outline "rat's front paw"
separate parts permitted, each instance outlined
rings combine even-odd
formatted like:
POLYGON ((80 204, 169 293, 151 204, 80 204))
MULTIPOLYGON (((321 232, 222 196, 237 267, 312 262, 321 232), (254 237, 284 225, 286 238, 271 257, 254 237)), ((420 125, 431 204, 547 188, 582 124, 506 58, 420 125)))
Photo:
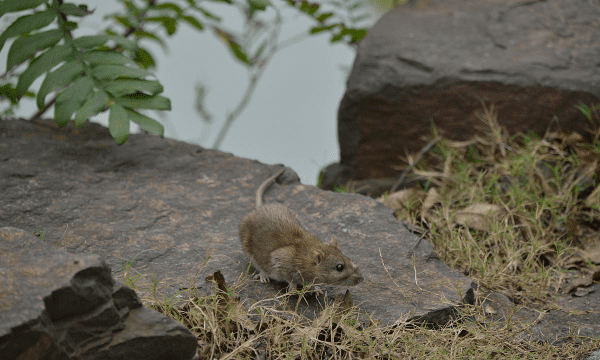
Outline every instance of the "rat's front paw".
POLYGON ((289 293, 293 292, 297 290, 297 285, 295 283, 291 282, 290 282, 287 288, 287 292, 289 293))
POLYGON ((311 290, 313 292, 318 296, 322 295, 324 294, 323 290, 319 287, 320 286, 314 285, 311 290))
POLYGON ((263 283, 268 283, 270 282, 270 278, 265 274, 262 272, 260 272, 260 273, 254 276, 255 281, 256 280, 260 279, 260 282, 263 283))

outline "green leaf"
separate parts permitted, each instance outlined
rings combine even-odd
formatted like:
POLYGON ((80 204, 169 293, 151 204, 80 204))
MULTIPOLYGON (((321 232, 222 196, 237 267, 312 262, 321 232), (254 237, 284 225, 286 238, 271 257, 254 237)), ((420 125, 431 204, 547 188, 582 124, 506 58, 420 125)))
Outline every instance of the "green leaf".
POLYGON ((229 33, 215 26, 214 30, 217 35, 230 49, 235 56, 240 60, 248 65, 252 64, 248 57, 242 48, 239 44, 235 42, 234 37, 229 33))
POLYGON ((135 32, 134 30, 134 35, 139 38, 146 38, 154 40, 160 44, 164 49, 166 49, 166 45, 162 39, 156 35, 152 33, 146 31, 140 30, 136 30, 135 32))
POLYGON ((343 36, 339 34, 336 34, 331 37, 330 42, 333 43, 338 42, 342 40, 343 36))
POLYGON ((93 78, 87 77, 82 77, 76 80, 69 87, 65 89, 58 95, 54 109, 54 118, 57 125, 61 127, 67 125, 67 124, 73 115, 81 106, 93 89, 94 85, 93 78))
POLYGON ((350 28, 346 28, 342 26, 342 27, 338 34, 332 36, 331 43, 343 40, 344 37, 348 35, 352 38, 348 42, 350 43, 357 43, 361 40, 366 36, 368 30, 365 28, 354 29, 350 28))
POLYGON ((56 13, 52 10, 47 10, 30 15, 22 16, 13 22, 0 36, 0 50, 2 49, 7 39, 34 31, 42 28, 50 24, 56 18, 56 13))
POLYGON ((80 55, 84 61, 92 66, 101 65, 107 65, 111 64, 116 65, 135 64, 134 60, 129 58, 118 52, 112 51, 89 51, 80 55))
POLYGON ((62 26, 64 30, 71 31, 77 29, 78 25, 76 22, 70 21, 65 21, 62 26))
POLYGON ((68 85, 84 71, 83 64, 78 61, 71 61, 66 63, 54 71, 48 74, 44 80, 37 95, 37 105, 40 110, 45 106, 45 97, 51 92, 55 90, 60 89, 68 85))
POLYGON ((204 27, 200 21, 193 17, 184 15, 184 16, 180 17, 184 20, 189 24, 197 29, 201 31, 205 28, 204 27))
POLYGON ((88 15, 93 14, 94 11, 88 11, 87 9, 87 5, 82 5, 76 6, 75 4, 69 3, 65 3, 59 6, 59 11, 64 14, 67 15, 76 16, 80 17, 88 15))
POLYGON ((5 0, 5 1, 0 2, 0 17, 7 13, 20 11, 34 8, 47 1, 45 0, 27 0, 9 1, 5 0))
POLYGON ((183 12, 181 8, 177 5, 173 3, 163 3, 158 5, 154 8, 161 10, 173 10, 177 15, 181 15, 182 11, 183 12))
POLYGON ((71 47, 67 45, 60 45, 49 49, 31 62, 29 66, 19 77, 17 89, 21 97, 24 94, 35 80, 44 73, 50 71, 55 66, 69 58, 73 51, 71 47))
POLYGON ((11 101, 11 104, 16 105, 18 102, 19 98, 18 93, 14 87, 10 84, 6 84, 0 87, 0 96, 3 96, 7 98, 11 101))
POLYGON ((114 41, 116 45, 132 51, 137 51, 137 45, 135 41, 130 40, 118 35, 98 35, 96 36, 83 36, 79 38, 72 40, 75 47, 82 48, 91 49, 105 44, 110 41, 114 41))
POLYGON ((309 33, 312 34, 320 33, 320 32, 324 31, 329 30, 334 27, 338 26, 338 24, 331 24, 333 25, 322 26, 318 26, 311 28, 309 33))
POLYGON ((130 127, 129 120, 127 116, 127 110, 118 104, 113 104, 110 106, 109 125, 109 131, 115 142, 120 145, 124 143, 127 139, 130 133, 129 128, 130 127))
POLYGON ((114 96, 117 97, 129 94, 133 94, 139 91, 145 92, 154 95, 159 93, 163 91, 162 85, 157 81, 152 81, 132 79, 120 79, 112 81, 103 84, 104 90, 110 93, 114 96))
POLYGON ((57 43, 63 37, 63 31, 59 29, 51 30, 28 36, 17 38, 13 43, 9 51, 7 59, 7 71, 11 69, 14 66, 23 62, 37 52, 45 49, 57 43))
POLYGON ((318 20, 316 21, 323 22, 330 17, 333 16, 333 13, 329 12, 328 13, 324 13, 320 15, 315 19, 318 20))
POLYGON ((170 100, 168 98, 158 95, 151 96, 144 94, 133 94, 115 98, 115 102, 123 106, 134 109, 137 108, 145 109, 166 110, 170 110, 171 108, 170 100))
POLYGON ((319 4, 317 3, 312 3, 312 4, 306 1, 302 1, 300 8, 301 11, 306 13, 310 15, 312 15, 316 12, 317 12, 319 8, 319 4))
POLYGON ((235 42, 231 41, 229 44, 230 49, 237 58, 243 62, 248 65, 252 65, 251 61, 248 58, 246 54, 243 50, 240 45, 239 45, 235 42))
POLYGON ((253 7, 258 10, 265 10, 268 5, 270 5, 270 2, 267 0, 247 0, 249 5, 249 6, 253 7))
POLYGON ((311 28, 309 32, 311 34, 316 34, 327 30, 331 27, 329 26, 318 26, 311 28))
POLYGON ((592 113, 599 109, 598 105, 590 107, 582 103, 574 106, 585 116, 588 121, 593 122, 592 117, 592 113))
POLYGON ((207 10, 204 9, 200 7, 198 7, 197 10, 203 13, 204 16, 208 18, 212 19, 216 21, 221 21, 221 18, 213 14, 207 10))
POLYGON ((125 17, 119 16, 114 16, 113 19, 114 19, 116 23, 123 25, 126 29, 135 27, 128 21, 130 20, 125 17))
POLYGON ((268 0, 247 0, 247 1, 249 8, 249 16, 253 15, 255 11, 264 11, 266 8, 270 3, 268 0))
POLYGON ((353 29, 351 42, 353 43, 357 43, 359 42, 367 35, 368 31, 366 28, 361 28, 359 29, 353 29))
MULTIPOLYGON (((122 1, 128 13, 129 13, 135 18, 139 17, 141 14, 141 9, 137 7, 136 3, 137 2, 128 0, 126 1, 122 1)), ((155 3, 155 1, 144 0, 146 1, 143 1, 151 6, 153 6, 149 3, 155 3)))
POLYGON ((144 79, 147 76, 153 75, 149 71, 139 68, 129 67, 118 65, 98 65, 92 69, 92 73, 95 78, 105 80, 111 80, 115 79, 119 77, 144 79))
POLYGON ((148 17, 144 20, 151 22, 157 22, 162 23, 163 26, 167 32, 168 35, 172 35, 176 32, 177 28, 177 24, 176 20, 170 17, 166 16, 158 16, 154 17, 148 17))
POLYGON ((133 110, 126 108, 129 119, 139 125, 141 129, 160 136, 164 136, 164 127, 159 123, 151 118, 148 117, 133 110))
POLYGON ((139 48, 135 55, 134 59, 136 63, 138 63, 141 67, 146 69, 148 68, 152 68, 156 66, 155 62, 150 52, 143 48, 139 48))
POLYGON ((108 95, 104 91, 100 90, 94 92, 86 101, 76 113, 74 120, 77 127, 83 127, 86 120, 102 111, 106 107, 108 103, 109 99, 108 95))

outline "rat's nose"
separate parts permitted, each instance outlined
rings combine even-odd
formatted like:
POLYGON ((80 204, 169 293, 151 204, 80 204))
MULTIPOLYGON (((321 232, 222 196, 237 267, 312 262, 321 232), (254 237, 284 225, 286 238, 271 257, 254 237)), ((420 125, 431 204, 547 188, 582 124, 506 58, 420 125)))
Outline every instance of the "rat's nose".
POLYGON ((360 273, 355 277, 354 282, 354 284, 352 285, 356 285, 364 280, 364 277, 360 273))

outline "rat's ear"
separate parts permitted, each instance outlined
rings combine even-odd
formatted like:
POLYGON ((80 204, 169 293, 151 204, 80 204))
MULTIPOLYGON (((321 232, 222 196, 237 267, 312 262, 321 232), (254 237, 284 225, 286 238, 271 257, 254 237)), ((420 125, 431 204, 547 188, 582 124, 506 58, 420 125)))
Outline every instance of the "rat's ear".
POLYGON ((323 251, 319 249, 314 249, 316 250, 312 250, 312 254, 314 258, 314 263, 315 265, 319 265, 322 261, 324 259, 325 255, 323 251))
POLYGON ((338 247, 338 243, 337 239, 333 234, 331 240, 328 244, 336 248, 338 247))

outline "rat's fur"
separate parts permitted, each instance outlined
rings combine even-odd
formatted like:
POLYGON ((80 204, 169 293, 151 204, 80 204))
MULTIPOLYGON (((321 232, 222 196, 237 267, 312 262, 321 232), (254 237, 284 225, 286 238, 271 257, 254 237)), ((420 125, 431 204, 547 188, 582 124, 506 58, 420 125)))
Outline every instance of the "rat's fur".
POLYGON ((352 261, 342 254, 338 248, 337 240, 333 235, 331 241, 326 244, 307 231, 301 224, 297 213, 280 204, 262 204, 262 196, 265 190, 286 169, 283 169, 266 180, 258 189, 256 195, 256 208, 245 217, 240 225, 240 238, 245 254, 251 259, 253 264, 260 272, 255 278, 259 278, 264 283, 271 279, 288 282, 290 291, 296 289, 297 284, 307 282, 354 286, 364 280, 358 268, 352 261))

